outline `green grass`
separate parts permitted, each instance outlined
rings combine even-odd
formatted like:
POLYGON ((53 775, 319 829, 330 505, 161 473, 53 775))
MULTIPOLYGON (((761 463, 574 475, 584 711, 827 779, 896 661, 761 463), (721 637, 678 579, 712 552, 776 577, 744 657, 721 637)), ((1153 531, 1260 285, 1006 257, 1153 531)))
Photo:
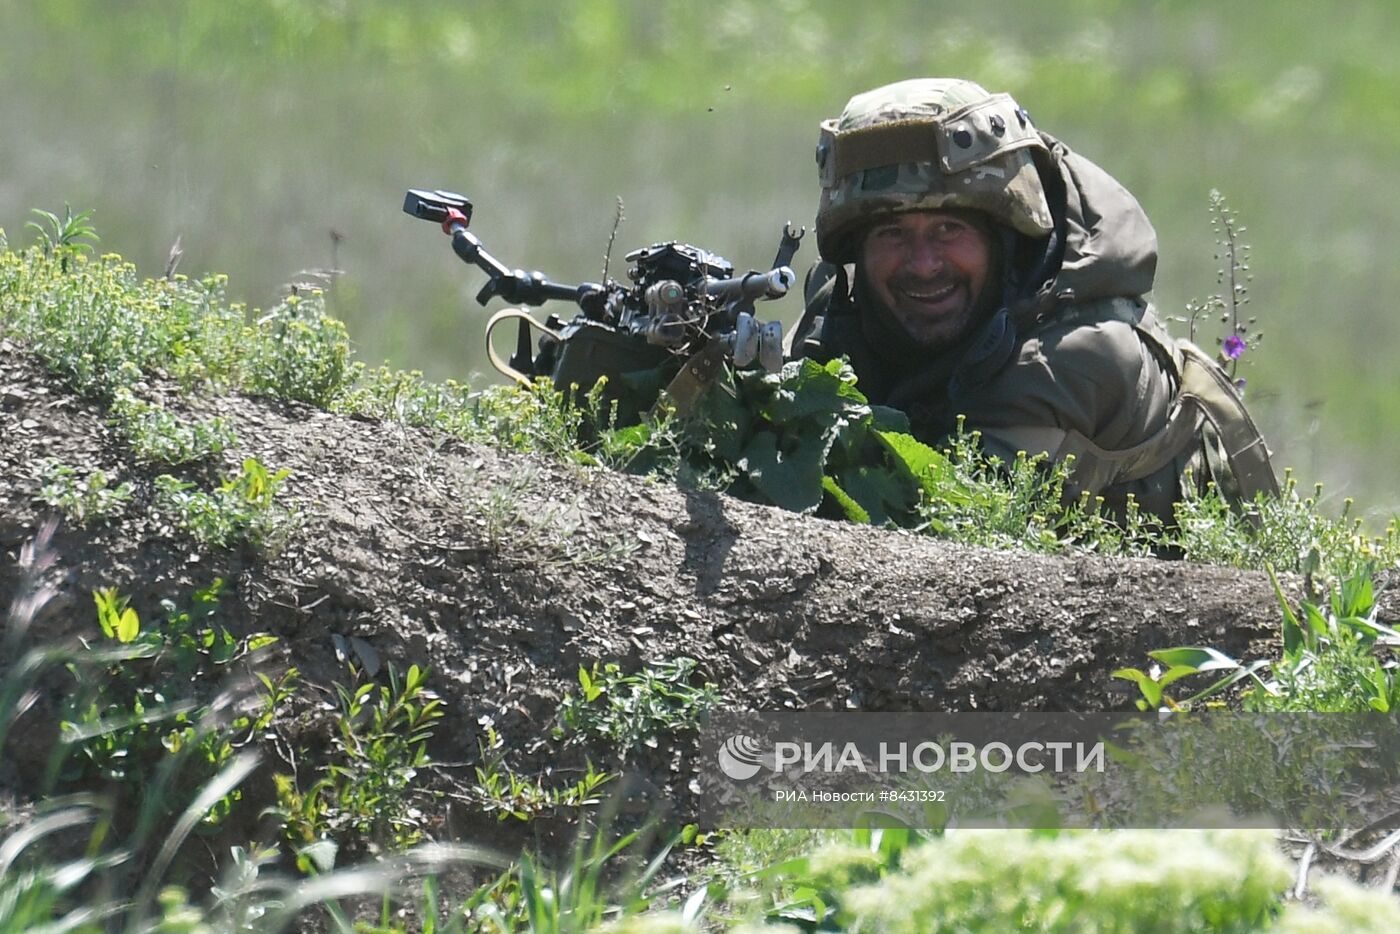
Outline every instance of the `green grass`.
MULTIPOLYGON (((661 8, 635 0, 589 0, 563 14, 541 2, 489 6, 462 18, 444 1, 289 4, 270 0, 188 4, 173 16, 159 0, 135 0, 114 11, 102 0, 8 3, 0 73, 15 91, 0 101, 3 125, 27 127, 2 148, 11 181, 0 194, 0 224, 20 236, 31 204, 93 206, 107 248, 159 272, 178 233, 188 268, 232 271, 238 298, 271 305, 298 270, 339 267, 329 299, 368 357, 423 369, 436 379, 488 370, 479 339, 484 314, 468 298, 481 281, 452 258, 444 240, 398 213, 399 188, 415 183, 459 187, 478 200, 475 228, 506 264, 541 269, 567 282, 597 278, 618 195, 629 207, 618 250, 676 237, 714 249, 746 268, 766 262, 783 220, 809 224, 818 196, 810 155, 818 124, 856 91, 916 74, 962 74, 1016 93, 1040 124, 1104 165, 1142 199, 1163 241, 1156 300, 1164 314, 1177 314, 1215 288, 1207 199, 1211 187, 1227 193, 1250 227, 1257 279, 1252 297, 1271 353, 1243 370, 1266 435, 1309 487, 1317 477, 1368 515, 1385 517, 1396 504, 1391 474, 1400 424, 1398 396, 1383 391, 1399 330, 1380 297, 1400 292, 1392 244, 1400 199, 1388 160, 1400 131, 1392 50, 1400 39, 1400 16, 1387 0, 1352 3, 1343 17, 1327 6, 1193 0, 1148 5, 1094 0, 1055 5, 1014 0, 942 8, 936 30, 910 0, 857 9, 835 0, 661 8), (75 96, 58 62, 80 62, 93 79, 88 94, 75 96), (549 54, 521 55, 517 36, 529 34, 549 54)), ((789 323, 798 311, 792 299, 773 307, 789 323)))
MULTIPOLYGON (((50 773, 50 795, 81 788, 88 772, 159 795, 133 818, 109 799, 51 797, 41 811, 0 830, 0 931, 68 918, 79 931, 140 918, 153 930, 275 930, 300 910, 320 910, 330 926, 347 931, 366 896, 384 907, 367 930, 407 931, 401 908, 443 930, 579 930, 612 919, 624 930, 691 930, 700 920, 897 929, 914 907, 990 931, 1021 923, 1052 931, 1072 918, 1097 918, 1102 930, 1339 929, 1363 911, 1376 930, 1387 929, 1397 904, 1343 882, 1325 883, 1318 908, 1280 902, 1289 882, 1267 835, 1198 834, 1188 839, 1196 861, 1178 859, 1181 847, 1149 834, 773 833, 688 834, 688 844, 715 855, 712 877, 662 884, 657 861, 643 860, 618 884, 604 867, 639 842, 595 832, 562 867, 527 857, 472 893, 445 891, 445 870, 487 860, 475 851, 427 849, 427 742, 442 714, 420 669, 368 681, 360 672, 335 692, 335 742, 277 783, 284 853, 241 848, 216 860, 225 881, 204 897, 167 873, 193 834, 234 814, 256 764, 254 739, 275 728, 301 688, 294 672, 254 679, 236 696, 209 690, 210 676, 267 647, 255 639, 229 641, 212 594, 172 595, 163 619, 105 590, 97 598, 89 648, 6 654, 0 674, 0 737, 14 721, 27 690, 66 664, 82 686, 65 715, 70 727, 50 773), (336 866, 361 852, 397 857, 400 862, 336 866), (158 870, 132 886, 136 865, 158 870)), ((753 464, 778 431, 824 434, 827 453, 803 465, 803 508, 870 522, 878 516, 963 541, 1050 551, 1142 552, 1171 546, 1192 558, 1307 572, 1316 591, 1339 596, 1284 613, 1285 656, 1265 671, 1236 661, 1260 709, 1384 709, 1397 701, 1385 632, 1373 625, 1366 570, 1400 555, 1395 528, 1371 538, 1346 513, 1331 519, 1289 482, 1284 497, 1247 519, 1212 494, 1187 502, 1174 535, 1107 523, 1090 504, 1062 504, 1063 473, 1026 461, 989 470, 969 436, 943 452, 910 443, 891 414, 872 411, 842 368, 793 367, 780 376, 748 378, 698 425, 664 417, 638 428, 611 426, 596 405, 579 411, 551 388, 472 390, 356 363, 345 331, 314 294, 259 315, 224 300, 222 278, 141 280, 130 265, 51 235, 25 251, 0 250, 0 332, 33 354, 72 389, 106 406, 137 472, 123 483, 56 464, 45 470, 45 497, 78 521, 119 521, 129 496, 148 495, 206 548, 264 544, 287 529, 277 494, 283 473, 253 461, 210 490, 151 469, 210 459, 236 442, 217 421, 186 421, 138 395, 143 381, 167 379, 183 403, 232 389, 386 419, 585 465, 613 464, 777 500, 753 464)), ((640 748, 699 724, 714 695, 684 664, 630 675, 604 662, 581 669, 579 690, 561 705, 561 727, 574 735, 640 748)), ((575 787, 547 788, 484 759, 472 800, 483 810, 524 817, 592 806, 608 776, 591 768, 575 787)), ((478 505, 506 538, 519 517, 490 498, 478 505)), ((9 632, 31 629, 37 606, 12 610, 9 632)), ((565 547, 559 561, 586 560, 565 547)))
POLYGON ((276 501, 277 492, 290 472, 285 469, 271 472, 255 458, 246 458, 238 472, 225 478, 210 491, 199 489, 196 483, 165 474, 156 476, 153 482, 155 508, 170 517, 198 543, 213 548, 228 548, 245 545, 257 552, 273 551, 290 534, 295 522, 295 515, 276 501))
POLYGON ((756 830, 730 833, 721 843, 726 864, 755 868, 709 884, 707 918, 729 924, 790 924, 801 930, 924 931, 935 918, 941 930, 979 931, 1221 932, 1331 930, 1387 931, 1400 920, 1400 901, 1342 878, 1324 877, 1315 887, 1315 905, 1280 902, 1279 893, 1293 885, 1292 866, 1279 853, 1274 833, 1259 830, 1195 831, 1062 831, 962 830, 940 835, 916 830, 857 830, 799 834, 756 830))

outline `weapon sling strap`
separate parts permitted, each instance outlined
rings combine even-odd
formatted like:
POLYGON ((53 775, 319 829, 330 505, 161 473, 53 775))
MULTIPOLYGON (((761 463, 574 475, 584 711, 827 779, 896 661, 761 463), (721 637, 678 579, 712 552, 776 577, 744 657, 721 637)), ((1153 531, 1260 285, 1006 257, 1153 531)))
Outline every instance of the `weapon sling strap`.
POLYGON ((678 415, 685 416, 690 414, 721 372, 725 356, 725 343, 723 338, 713 338, 700 350, 690 357, 665 389, 662 399, 668 399, 678 415))

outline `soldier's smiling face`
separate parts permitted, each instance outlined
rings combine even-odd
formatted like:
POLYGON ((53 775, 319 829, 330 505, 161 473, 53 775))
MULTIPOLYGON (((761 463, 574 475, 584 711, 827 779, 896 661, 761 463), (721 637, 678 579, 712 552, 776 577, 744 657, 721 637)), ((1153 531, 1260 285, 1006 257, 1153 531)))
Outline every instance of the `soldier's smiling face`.
POLYGON ((987 283, 993 253, 989 236, 980 226, 958 214, 941 211, 922 211, 897 214, 876 222, 864 236, 859 261, 868 285, 920 347, 934 351, 953 345, 971 330, 979 297, 987 283))

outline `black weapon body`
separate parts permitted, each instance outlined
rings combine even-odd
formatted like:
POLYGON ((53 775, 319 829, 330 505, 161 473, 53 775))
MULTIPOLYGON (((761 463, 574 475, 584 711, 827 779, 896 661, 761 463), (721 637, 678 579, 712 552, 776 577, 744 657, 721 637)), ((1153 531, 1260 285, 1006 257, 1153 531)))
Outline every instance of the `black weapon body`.
MULTIPOLYGON (((410 189, 402 206, 406 213, 438 224, 451 239, 454 252, 464 261, 483 270, 489 279, 475 297, 484 306, 496 297, 515 305, 537 306, 553 300, 574 303, 580 312, 567 321, 551 314, 542 324, 522 308, 500 311, 487 323, 487 355, 500 372, 524 384, 545 375, 561 390, 591 389, 600 377, 610 378, 605 395, 615 395, 615 382, 625 374, 670 369, 667 378, 681 379, 687 362, 704 354, 717 360, 727 358, 740 368, 756 363, 771 372, 782 365, 782 329, 778 321, 760 325, 753 316, 754 302, 784 297, 796 280, 790 264, 803 232, 786 227, 775 262, 768 271, 735 275, 733 266, 722 257, 695 246, 671 240, 627 253, 629 286, 612 280, 571 285, 555 283, 542 273, 509 268, 491 255, 470 228, 472 201, 460 194, 444 190, 410 189), (500 361, 490 342, 491 329, 508 318, 519 322, 515 353, 508 361, 500 361), (542 331, 537 352, 531 348, 530 328, 542 331)), ((697 395, 695 386, 680 387, 683 399, 697 395)), ((712 379, 717 366, 688 368, 708 373, 712 379)))

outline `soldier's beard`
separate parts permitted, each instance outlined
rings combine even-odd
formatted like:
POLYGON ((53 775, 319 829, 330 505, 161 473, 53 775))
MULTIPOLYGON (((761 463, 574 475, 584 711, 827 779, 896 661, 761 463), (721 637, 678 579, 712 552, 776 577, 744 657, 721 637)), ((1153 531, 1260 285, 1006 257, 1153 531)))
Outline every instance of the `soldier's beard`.
POLYGON ((979 294, 973 292, 973 284, 967 277, 954 274, 925 279, 907 277, 891 279, 886 286, 894 301, 891 312, 908 335, 924 350, 937 352, 955 344, 975 326, 979 294))
POLYGON ((957 287, 950 298, 958 297, 958 289, 962 292, 963 305, 942 309, 935 303, 926 308, 916 300, 908 302, 899 310, 891 308, 880 299, 857 265, 853 295, 867 339, 881 356, 909 367, 928 361, 958 346, 999 308, 1000 295, 999 276, 989 276, 979 295, 970 297, 970 283, 963 277, 943 276, 935 280, 893 280, 891 290, 897 295, 936 295, 951 284, 957 287))

